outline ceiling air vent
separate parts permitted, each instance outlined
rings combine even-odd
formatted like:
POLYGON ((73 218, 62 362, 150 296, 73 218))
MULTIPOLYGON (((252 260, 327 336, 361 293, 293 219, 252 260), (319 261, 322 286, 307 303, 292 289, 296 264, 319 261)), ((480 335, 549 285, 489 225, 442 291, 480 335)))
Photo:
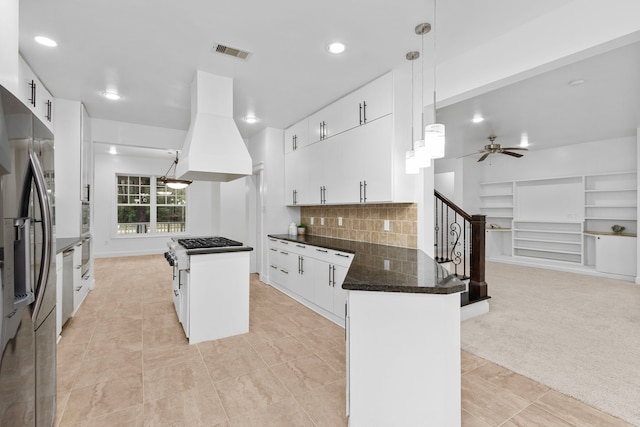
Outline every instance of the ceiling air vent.
POLYGON ((214 52, 230 56, 244 60, 247 60, 251 53, 251 52, 231 47, 219 43, 215 43, 213 47, 214 52))

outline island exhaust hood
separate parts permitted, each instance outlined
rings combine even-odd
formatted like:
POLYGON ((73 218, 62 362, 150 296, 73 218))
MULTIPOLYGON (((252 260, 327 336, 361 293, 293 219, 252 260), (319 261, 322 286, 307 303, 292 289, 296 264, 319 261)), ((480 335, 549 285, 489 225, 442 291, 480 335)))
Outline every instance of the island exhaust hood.
POLYGON ((252 161, 247 149, 233 118, 233 79, 211 74, 198 70, 191 86, 191 122, 179 162, 176 167, 176 177, 185 180, 215 181, 226 182, 247 176, 252 174, 252 161))

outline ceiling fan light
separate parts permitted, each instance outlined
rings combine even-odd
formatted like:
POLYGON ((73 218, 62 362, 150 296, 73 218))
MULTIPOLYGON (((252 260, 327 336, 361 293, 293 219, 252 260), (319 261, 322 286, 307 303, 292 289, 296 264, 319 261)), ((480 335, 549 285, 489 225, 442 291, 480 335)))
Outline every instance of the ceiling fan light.
POLYGON ((445 135, 445 126, 442 124, 430 124, 425 127, 425 145, 427 149, 429 158, 433 159, 437 159, 445 157, 445 148, 446 144, 445 135))
POLYGON ((420 169, 417 162, 416 154, 414 150, 410 150, 406 152, 405 165, 405 173, 409 175, 410 174, 418 174, 420 171, 420 169))

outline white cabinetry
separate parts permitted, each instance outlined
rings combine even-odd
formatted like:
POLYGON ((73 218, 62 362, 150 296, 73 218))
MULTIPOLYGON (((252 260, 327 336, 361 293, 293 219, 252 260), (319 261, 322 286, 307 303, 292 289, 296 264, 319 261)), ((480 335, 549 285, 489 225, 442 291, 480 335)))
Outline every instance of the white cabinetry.
POLYGON ((402 141, 409 137, 402 132, 411 125, 403 114, 393 114, 393 104, 403 105, 405 82, 400 74, 389 73, 314 114, 307 119, 309 130, 308 146, 294 149, 291 140, 295 134, 294 126, 285 135, 285 169, 286 203, 290 205, 349 204, 389 202, 413 202, 415 178, 404 173, 404 155, 408 145, 402 147, 402 141))
POLYGON ((269 282, 293 297, 336 323, 344 324, 345 314, 346 291, 341 287, 353 258, 353 254, 309 245, 290 242, 279 239, 269 238, 269 282))
POLYGON ((82 269, 82 244, 79 244, 74 247, 73 260, 73 311, 76 312, 90 290, 90 276, 85 274, 84 278, 81 273, 82 269))
POLYGON ((91 171, 86 169, 91 163, 91 159, 88 159, 91 145, 88 123, 89 118, 83 105, 77 101, 58 99, 55 105, 55 112, 57 119, 55 125, 55 163, 59 166, 56 170, 55 180, 56 188, 56 209, 58 214, 56 218, 56 233, 58 237, 74 237, 82 234, 81 229, 82 199, 87 201, 91 171))
POLYGON ((19 67, 18 63, 19 51, 19 0, 3 0, 0 4, 0 84, 14 94, 16 94, 18 89, 18 83, 19 67))
POLYGON ((290 127, 284 131, 284 141, 285 139, 284 152, 287 153, 299 149, 308 145, 310 141, 309 142, 309 138, 308 119, 303 120, 290 127))
POLYGON ((595 236, 596 241, 595 246, 595 267, 597 271, 607 273, 629 276, 636 276, 637 246, 637 238, 626 236, 602 235, 595 236))
POLYGON ((39 119, 51 130, 53 130, 53 117, 54 99, 50 93, 36 75, 23 58, 20 56, 18 69, 19 79, 17 91, 17 97, 28 106, 39 119))

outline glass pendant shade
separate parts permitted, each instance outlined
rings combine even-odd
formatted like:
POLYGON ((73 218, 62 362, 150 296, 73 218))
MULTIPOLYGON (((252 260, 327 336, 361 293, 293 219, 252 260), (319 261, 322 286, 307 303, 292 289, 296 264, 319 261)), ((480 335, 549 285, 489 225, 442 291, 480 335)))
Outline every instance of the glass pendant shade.
POLYGON ((166 182, 166 186, 173 189, 183 189, 187 187, 190 183, 191 182, 176 180, 167 180, 166 182))
POLYGON ((414 150, 410 150, 406 152, 405 169, 405 173, 408 174, 417 174, 421 171, 418 165, 416 156, 414 150))
POLYGON ((445 126, 442 124, 430 124, 425 127, 425 144, 427 149, 428 155, 430 159, 437 159, 445 157, 445 126))

